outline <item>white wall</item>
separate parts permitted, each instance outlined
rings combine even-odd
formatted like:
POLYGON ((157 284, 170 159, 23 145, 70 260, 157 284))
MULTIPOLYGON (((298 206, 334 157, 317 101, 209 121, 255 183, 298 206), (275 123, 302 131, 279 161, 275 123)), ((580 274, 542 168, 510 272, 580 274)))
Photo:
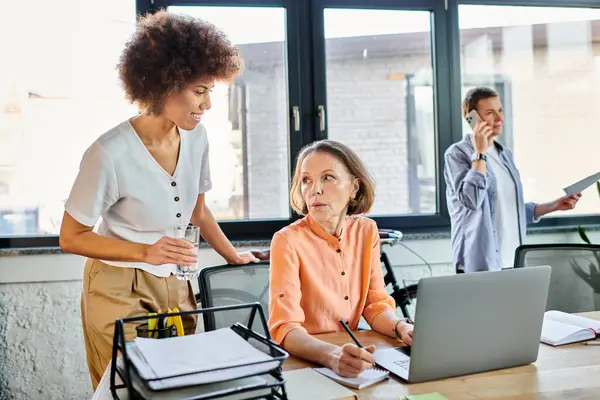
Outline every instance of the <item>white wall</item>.
MULTIPOLYGON (((85 358, 79 308, 83 259, 77 256, 57 254, 53 255, 41 255, 0 257, 0 399, 82 399, 91 397, 91 388, 85 358)), ((451 260, 451 248, 449 239, 407 240, 402 243, 410 247, 429 262, 435 275, 452 273, 451 260)), ((416 280, 429 274, 428 268, 416 257, 400 245, 388 251, 398 279, 416 280)), ((528 236, 528 243, 580 242, 575 233, 553 233, 528 236)), ((204 266, 222 264, 224 260, 211 250, 201 250, 204 266)), ((591 232, 591 239, 598 241, 600 233, 591 232)))

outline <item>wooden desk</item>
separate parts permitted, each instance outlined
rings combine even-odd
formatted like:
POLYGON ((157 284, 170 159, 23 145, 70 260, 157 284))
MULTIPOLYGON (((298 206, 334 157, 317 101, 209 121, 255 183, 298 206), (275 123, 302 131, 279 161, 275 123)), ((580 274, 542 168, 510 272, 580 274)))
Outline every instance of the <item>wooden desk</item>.
MULTIPOLYGON (((393 377, 383 382, 357 392, 360 400, 398 400, 400 395, 439 392, 451 400, 479 400, 488 399, 521 400, 531 399, 542 400, 600 400, 600 346, 589 346, 578 344, 556 347, 540 344, 539 358, 535 363, 524 366, 417 384, 403 383, 393 377)), ((397 342, 370 331, 357 332, 357 337, 364 346, 374 344, 379 348, 396 346, 397 342)), ((328 342, 340 345, 350 342, 347 333, 321 334, 319 338, 328 342)), ((284 371, 316 366, 291 356, 284 364, 284 371)), ((580 315, 600 320, 600 312, 581 313, 580 315)))

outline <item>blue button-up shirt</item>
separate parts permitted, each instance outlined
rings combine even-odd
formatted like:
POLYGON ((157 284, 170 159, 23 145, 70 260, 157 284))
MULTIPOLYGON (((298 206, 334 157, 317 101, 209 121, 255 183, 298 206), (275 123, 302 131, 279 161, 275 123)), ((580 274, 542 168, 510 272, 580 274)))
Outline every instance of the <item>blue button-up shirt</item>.
MULTIPOLYGON (((500 269, 498 230, 498 223, 496 219, 497 179, 490 165, 486 165, 486 176, 472 168, 472 156, 474 149, 470 135, 466 135, 461 141, 450 146, 445 154, 444 178, 447 186, 446 195, 448 208, 451 220, 451 236, 454 268, 461 266, 465 272, 487 271, 500 269)), ((535 203, 525 203, 523 199, 523 189, 519 173, 515 165, 512 152, 495 141, 502 163, 507 167, 515 183, 517 196, 515 200, 517 204, 519 231, 519 240, 522 245, 526 232, 527 223, 539 221, 534 216, 535 203)))

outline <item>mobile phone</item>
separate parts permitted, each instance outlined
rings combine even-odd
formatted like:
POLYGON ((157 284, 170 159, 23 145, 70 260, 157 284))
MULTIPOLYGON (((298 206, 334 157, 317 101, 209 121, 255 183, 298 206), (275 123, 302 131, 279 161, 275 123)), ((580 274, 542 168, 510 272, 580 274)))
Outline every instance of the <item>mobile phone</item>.
POLYGON ((473 130, 474 130, 476 126, 481 120, 480 116, 479 115, 476 110, 472 110, 472 111, 468 113, 465 119, 471 128, 473 130))

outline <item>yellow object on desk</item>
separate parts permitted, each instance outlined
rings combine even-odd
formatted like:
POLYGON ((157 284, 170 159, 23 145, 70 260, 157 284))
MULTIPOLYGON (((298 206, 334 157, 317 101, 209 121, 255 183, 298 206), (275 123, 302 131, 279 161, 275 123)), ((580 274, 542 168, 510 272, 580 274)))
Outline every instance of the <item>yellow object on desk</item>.
MULTIPOLYGON (((184 332, 182 320, 181 316, 177 315, 179 316, 168 317, 167 323, 167 327, 169 327, 173 325, 175 325, 177 333, 177 336, 184 336, 184 332)), ((179 312, 178 308, 175 308, 171 311, 169 308, 168 313, 179 313, 179 312)))
MULTIPOLYGON (((184 330, 181 315, 156 318, 150 318, 152 317, 156 317, 162 312, 158 309, 158 313, 152 312, 147 314, 148 318, 147 328, 151 338, 159 338, 159 331, 163 332, 167 328, 167 332, 171 332, 174 325, 175 327, 177 337, 178 336, 184 336, 184 330)), ((171 310, 170 307, 167 311, 168 314, 175 313, 179 313, 178 307, 171 310)), ((170 333, 165 337, 169 337, 172 335, 170 333)))
MULTIPOLYGON (((154 332, 157 328, 158 318, 149 318, 148 321, 148 332, 153 332, 151 335, 154 339, 158 337, 157 332, 154 332)), ((152 313, 148 313, 148 317, 155 317, 159 314, 153 312, 152 313)))

